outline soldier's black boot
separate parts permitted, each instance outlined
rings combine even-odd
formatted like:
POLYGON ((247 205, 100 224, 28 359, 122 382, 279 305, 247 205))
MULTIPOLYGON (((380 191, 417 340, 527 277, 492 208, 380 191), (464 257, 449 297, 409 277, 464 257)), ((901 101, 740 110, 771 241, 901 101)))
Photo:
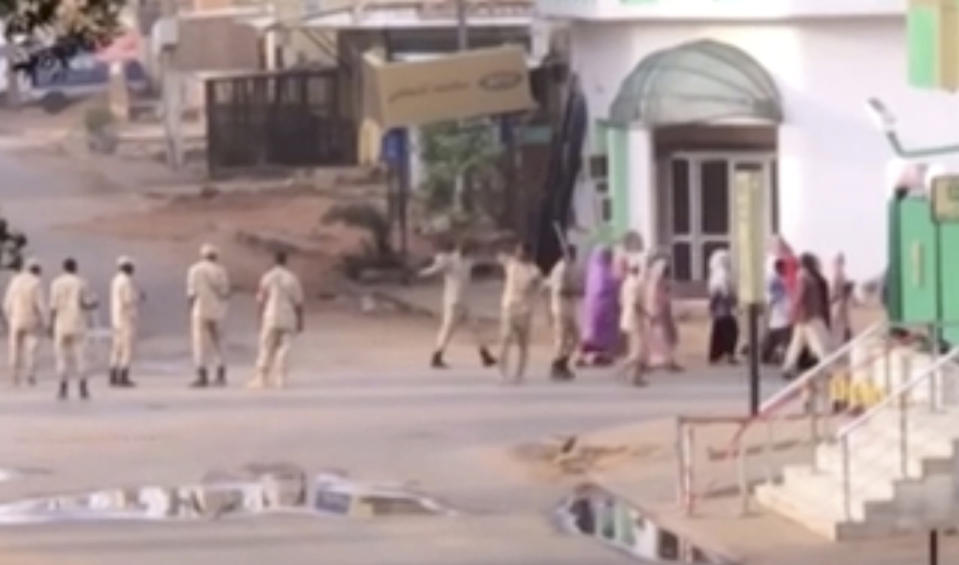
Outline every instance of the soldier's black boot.
POLYGON ((430 366, 434 369, 443 369, 448 368, 443 359, 443 354, 441 351, 437 351, 432 355, 430 366))
POLYGON ((68 382, 65 380, 61 380, 60 382, 58 395, 57 398, 62 401, 67 400, 68 396, 68 382))
POLYGON ((497 363, 497 361, 494 356, 490 353, 486 347, 480 347, 479 352, 483 366, 486 368, 494 367, 497 363))
POLYGON ((216 386, 220 387, 224 387, 227 385, 226 374, 226 367, 222 365, 217 368, 217 373, 215 383, 216 386))
POLYGON ((117 385, 121 387, 128 388, 132 388, 137 385, 130 379, 129 375, 130 371, 129 368, 126 368, 118 370, 117 385))
POLYGON ((82 400, 89 400, 89 392, 86 379, 82 379, 79 383, 79 395, 82 400))
POLYGON ((193 388, 206 388, 209 384, 207 370, 204 366, 201 368, 197 369, 197 378, 190 386, 193 388))
POLYGON ((112 387, 118 386, 119 382, 119 368, 111 367, 109 371, 109 385, 112 387))
POLYGON ((550 374, 550 378, 555 381, 564 380, 564 376, 561 365, 561 359, 556 359, 551 363, 550 374))

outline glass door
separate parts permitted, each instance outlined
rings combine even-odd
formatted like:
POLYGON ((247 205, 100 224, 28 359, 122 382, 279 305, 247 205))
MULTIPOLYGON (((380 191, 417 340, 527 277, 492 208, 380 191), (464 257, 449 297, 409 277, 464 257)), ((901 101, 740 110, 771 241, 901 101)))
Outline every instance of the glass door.
POLYGON ((670 243, 674 274, 677 281, 701 282, 708 278, 708 261, 712 253, 720 249, 730 249, 735 256, 731 235, 733 211, 733 195, 735 171, 760 168, 767 183, 766 189, 770 212, 766 230, 768 234, 776 230, 776 209, 778 205, 775 187, 775 156, 764 154, 711 153, 690 153, 674 155, 670 163, 669 209, 670 243))

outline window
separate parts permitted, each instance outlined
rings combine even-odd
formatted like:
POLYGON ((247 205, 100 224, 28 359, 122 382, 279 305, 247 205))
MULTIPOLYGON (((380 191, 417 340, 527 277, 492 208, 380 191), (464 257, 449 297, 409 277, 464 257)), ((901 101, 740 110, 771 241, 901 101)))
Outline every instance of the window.
POLYGON ((770 232, 773 234, 778 234, 780 221, 779 212, 778 167, 778 163, 775 159, 770 162, 770 188, 769 192, 770 198, 770 232))
POLYGON ((729 168, 726 160, 704 161, 701 166, 701 181, 702 195, 700 201, 701 230, 703 234, 718 235, 726 235, 729 231, 729 168))
POLYGON ((689 164, 687 160, 672 160, 672 212, 673 234, 688 234, 690 230, 690 219, 689 164))
POLYGON ((678 281, 688 281, 692 280, 692 251, 690 243, 686 242, 674 242, 672 245, 673 277, 678 281))
POLYGON ((604 223, 608 223, 612 221, 612 201, 608 198, 603 198, 600 203, 601 209, 601 218, 604 223))
POLYGON ((610 191, 608 175, 608 158, 604 155, 594 155, 589 160, 589 171, 594 191, 595 204, 595 208, 599 213, 599 217, 596 219, 598 224, 609 224, 613 219, 613 207, 612 196, 610 191))

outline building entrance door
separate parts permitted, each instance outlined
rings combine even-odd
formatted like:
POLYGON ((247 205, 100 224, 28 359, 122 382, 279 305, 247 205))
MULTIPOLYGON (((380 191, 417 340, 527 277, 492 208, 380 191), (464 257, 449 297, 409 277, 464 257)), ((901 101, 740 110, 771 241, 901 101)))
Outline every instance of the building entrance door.
POLYGON ((743 170, 760 170, 764 173, 766 198, 769 208, 766 233, 773 233, 777 228, 776 215, 778 195, 776 191, 776 166, 775 155, 767 153, 721 153, 695 152, 674 154, 670 160, 670 178, 667 197, 669 208, 667 224, 670 228, 670 243, 674 276, 676 280, 686 282, 704 282, 708 276, 708 263, 710 255, 718 249, 728 249, 735 255, 732 238, 733 216, 733 180, 736 172, 743 170))

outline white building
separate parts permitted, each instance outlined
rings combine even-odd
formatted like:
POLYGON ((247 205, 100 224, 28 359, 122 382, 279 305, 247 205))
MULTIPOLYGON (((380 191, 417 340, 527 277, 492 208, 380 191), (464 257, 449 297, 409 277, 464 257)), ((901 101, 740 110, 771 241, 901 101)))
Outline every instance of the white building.
POLYGON ((906 0, 538 0, 541 17, 569 21, 571 60, 587 99, 591 122, 587 151, 594 156, 589 180, 577 195, 578 218, 597 218, 611 236, 636 228, 650 241, 673 252, 675 274, 681 280, 702 281, 709 250, 730 244, 732 171, 743 168, 762 168, 770 203, 769 230, 781 232, 797 250, 811 250, 825 259, 845 251, 852 277, 874 277, 884 268, 886 240, 886 170, 893 153, 865 110, 867 97, 880 97, 897 115, 905 145, 924 146, 959 141, 959 96, 915 89, 907 85, 906 0))

